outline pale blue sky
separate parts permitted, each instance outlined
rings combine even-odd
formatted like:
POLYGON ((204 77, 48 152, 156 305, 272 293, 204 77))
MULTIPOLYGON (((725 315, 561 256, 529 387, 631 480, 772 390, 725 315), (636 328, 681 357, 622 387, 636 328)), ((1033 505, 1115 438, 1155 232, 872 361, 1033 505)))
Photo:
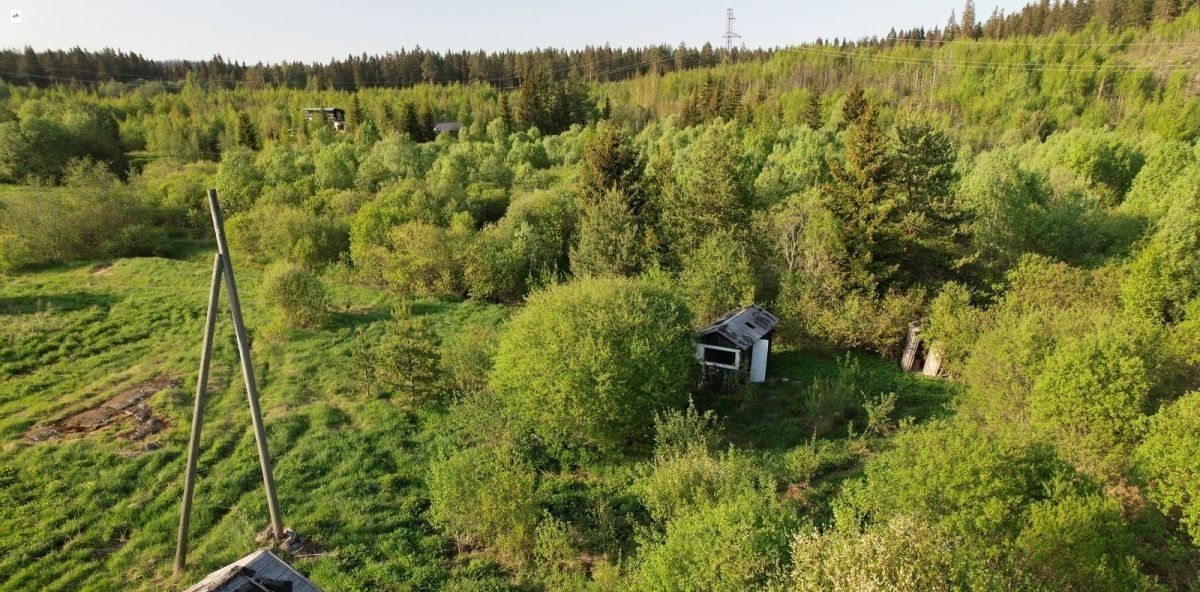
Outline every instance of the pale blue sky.
MULTIPOLYGON (((789 45, 824 38, 885 34, 890 27, 943 26, 952 8, 962 9, 963 0, 802 0, 594 0, 585 2, 545 0, 510 2, 479 0, 357 0, 315 1, 147 0, 4 0, 8 9, 22 9, 25 22, 0 22, 0 47, 70 48, 77 45, 89 49, 116 47, 159 59, 179 58, 205 59, 216 53, 235 60, 276 62, 281 60, 322 61, 351 54, 376 53, 418 45, 431 49, 526 49, 536 47, 580 48, 586 45, 639 46, 662 43, 722 44, 725 7, 735 9, 736 29, 748 47, 789 45)), ((1028 0, 979 0, 976 11, 982 21, 996 5, 1009 12, 1026 4, 1028 0)), ((0 8, 0 18, 8 19, 8 12, 0 8)))

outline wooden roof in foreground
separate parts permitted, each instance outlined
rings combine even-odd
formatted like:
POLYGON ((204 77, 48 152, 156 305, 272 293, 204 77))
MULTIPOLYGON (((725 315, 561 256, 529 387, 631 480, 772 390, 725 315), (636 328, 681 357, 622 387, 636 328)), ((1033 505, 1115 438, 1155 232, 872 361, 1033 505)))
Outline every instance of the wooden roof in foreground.
POLYGON ((286 562, 267 550, 260 550, 211 573, 202 580, 185 591, 189 592, 323 592, 319 588, 286 562))

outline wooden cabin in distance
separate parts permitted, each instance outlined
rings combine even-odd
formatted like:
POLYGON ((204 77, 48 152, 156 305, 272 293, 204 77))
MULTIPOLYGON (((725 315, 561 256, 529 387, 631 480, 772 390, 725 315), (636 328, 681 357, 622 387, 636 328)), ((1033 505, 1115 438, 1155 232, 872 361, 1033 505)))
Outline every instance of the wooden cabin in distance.
POLYGON ((345 111, 342 109, 334 107, 318 107, 314 108, 304 108, 306 121, 312 121, 315 117, 320 116, 323 120, 330 121, 333 129, 340 132, 344 132, 346 128, 345 111))
POLYGON ((438 122, 433 127, 434 134, 448 133, 452 133, 456 134, 464 127, 461 123, 454 121, 449 121, 445 122, 438 122))
POLYGON ((699 331, 697 339, 696 356, 700 363, 708 368, 729 373, 747 372, 751 383, 761 383, 766 380, 770 343, 779 320, 776 316, 759 305, 752 304, 728 313, 699 331))

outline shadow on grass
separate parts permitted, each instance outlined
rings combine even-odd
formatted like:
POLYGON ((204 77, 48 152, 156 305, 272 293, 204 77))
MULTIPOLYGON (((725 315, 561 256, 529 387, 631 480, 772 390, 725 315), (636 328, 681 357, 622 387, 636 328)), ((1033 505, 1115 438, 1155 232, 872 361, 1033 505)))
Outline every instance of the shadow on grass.
POLYGON ((390 320, 393 316, 391 311, 386 308, 376 308, 365 311, 349 311, 335 312, 330 315, 328 328, 341 328, 353 330, 380 322, 390 320))
POLYGON ((845 436, 852 428, 860 432, 865 426, 864 411, 857 406, 848 413, 827 417, 813 417, 815 405, 810 404, 809 393, 815 379, 837 376, 840 365, 850 361, 857 362, 859 370, 854 386, 869 400, 892 391, 897 394, 896 407, 890 415, 893 421, 912 416, 918 423, 951 414, 947 404, 955 397, 958 388, 951 382, 902 372, 894 361, 859 353, 828 354, 778 349, 771 356, 768 382, 735 392, 698 391, 693 395, 698 409, 711 409, 724 418, 727 439, 738 447, 767 451, 784 451, 808 442, 815 436, 822 438, 845 436))
POLYGON ((58 312, 66 312, 95 307, 110 307, 117 299, 110 294, 99 292, 74 291, 56 294, 47 294, 12 296, 0 296, 0 316, 33 314, 37 312, 51 310, 58 312))

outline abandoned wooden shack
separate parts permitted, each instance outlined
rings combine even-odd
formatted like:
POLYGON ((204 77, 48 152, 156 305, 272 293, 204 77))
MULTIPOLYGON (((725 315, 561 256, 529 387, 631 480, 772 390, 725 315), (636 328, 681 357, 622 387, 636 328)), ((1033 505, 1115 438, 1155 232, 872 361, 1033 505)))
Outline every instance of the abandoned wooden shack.
POLYGON ((904 372, 919 372, 927 376, 939 376, 941 360, 937 347, 927 343, 922 337, 922 321, 912 321, 908 326, 906 341, 900 360, 901 367, 904 372))
POLYGON ((211 573, 202 580, 186 590, 186 592, 323 592, 319 588, 283 560, 267 550, 260 550, 211 573))
POLYGON ((457 133, 464 127, 461 123, 453 121, 447 122, 439 122, 435 124, 433 130, 435 134, 448 133, 457 133))
POLYGON ((704 328, 698 334, 696 356, 702 365, 721 374, 748 374, 750 382, 759 383, 766 381, 771 338, 780 319, 756 303, 728 313, 704 328))
POLYGON ((321 107, 317 108, 304 108, 306 121, 312 121, 316 116, 320 116, 323 120, 330 121, 333 129, 342 133, 346 129, 345 112, 343 109, 332 107, 321 107))

